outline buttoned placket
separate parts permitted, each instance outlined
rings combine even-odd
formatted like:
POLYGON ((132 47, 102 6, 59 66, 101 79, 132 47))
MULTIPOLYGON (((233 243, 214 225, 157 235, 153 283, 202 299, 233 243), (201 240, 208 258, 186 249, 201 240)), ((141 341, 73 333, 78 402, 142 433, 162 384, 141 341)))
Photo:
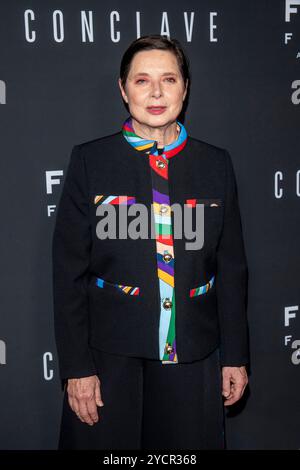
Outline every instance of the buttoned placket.
POLYGON ((173 233, 170 198, 169 191, 169 165, 170 159, 184 148, 187 142, 187 133, 185 127, 177 121, 179 131, 179 135, 175 142, 166 146, 162 149, 158 149, 157 144, 159 142, 140 137, 134 131, 132 124, 132 119, 130 116, 123 124, 122 131, 125 138, 133 147, 147 157, 149 162, 151 173, 152 195, 152 203, 151 208, 154 219, 157 268, 157 275, 159 290, 160 305, 159 330, 159 356, 162 364, 178 364, 178 357, 176 339, 175 277, 175 266, 173 233))
POLYGON ((152 208, 154 213, 157 269, 157 273, 159 285, 160 303, 159 336, 159 349, 160 359, 163 364, 173 364, 178 363, 178 356, 176 346, 176 320, 175 297, 174 256, 173 229, 172 225, 168 175, 169 161, 163 152, 164 149, 157 149, 157 143, 156 141, 149 155, 149 162, 151 169, 152 191, 152 208))

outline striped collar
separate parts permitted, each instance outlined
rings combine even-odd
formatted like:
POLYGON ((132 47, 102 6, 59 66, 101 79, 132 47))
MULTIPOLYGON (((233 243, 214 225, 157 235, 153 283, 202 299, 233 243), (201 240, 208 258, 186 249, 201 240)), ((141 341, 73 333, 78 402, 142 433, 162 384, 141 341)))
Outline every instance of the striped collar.
POLYGON ((180 152, 185 146, 187 142, 187 132, 183 124, 178 121, 176 121, 180 129, 179 135, 175 141, 161 149, 157 149, 157 141, 153 140, 146 139, 141 137, 136 134, 133 128, 132 122, 132 118, 130 115, 124 122, 122 128, 122 132, 125 139, 137 150, 147 154, 158 155, 163 151, 163 156, 168 159, 173 156, 180 152))

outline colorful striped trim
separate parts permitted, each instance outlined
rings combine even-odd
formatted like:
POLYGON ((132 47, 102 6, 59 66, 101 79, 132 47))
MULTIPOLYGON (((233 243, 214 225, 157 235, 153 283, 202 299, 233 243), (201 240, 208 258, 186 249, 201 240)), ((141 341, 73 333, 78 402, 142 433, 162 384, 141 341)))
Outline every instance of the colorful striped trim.
POLYGON ((94 203, 97 204, 100 202, 100 204, 104 204, 121 205, 121 204, 126 205, 130 205, 135 203, 136 202, 136 198, 132 196, 123 196, 107 195, 109 196, 101 195, 96 195, 94 198, 94 203))
POLYGON ((124 123, 122 128, 123 136, 135 149, 141 151, 147 156, 151 170, 152 196, 152 206, 155 224, 156 246, 157 275, 159 283, 160 305, 159 334, 158 333, 159 351, 159 356, 162 364, 174 364, 178 363, 177 347, 176 342, 176 322, 174 260, 173 231, 171 216, 171 207, 169 193, 168 171, 169 159, 181 151, 185 146, 187 142, 187 133, 185 128, 181 123, 177 121, 177 126, 180 132, 176 140, 162 149, 157 149, 157 141, 145 139, 134 133, 131 115, 124 123))
MULTIPOLYGON (((149 150, 156 147, 157 142, 154 140, 148 140, 141 137, 136 134, 133 128, 132 122, 132 118, 130 115, 123 124, 122 129, 122 133, 125 138, 136 150, 145 152, 145 150, 149 150)), ((180 152, 184 148, 187 143, 187 132, 183 124, 177 120, 176 122, 180 130, 178 138, 170 144, 164 147, 163 155, 168 159, 180 152)), ((153 149, 152 155, 157 154, 153 149)))
POLYGON ((118 284, 111 283, 101 278, 96 278, 96 285, 101 288, 105 288, 105 286, 110 286, 114 287, 122 292, 122 293, 132 295, 139 295, 140 293, 140 288, 135 286, 135 287, 118 284))
POLYGON ((212 288, 215 278, 215 276, 212 276, 212 277, 208 283, 204 285, 191 289, 190 290, 190 297, 193 297, 204 294, 210 289, 212 288))

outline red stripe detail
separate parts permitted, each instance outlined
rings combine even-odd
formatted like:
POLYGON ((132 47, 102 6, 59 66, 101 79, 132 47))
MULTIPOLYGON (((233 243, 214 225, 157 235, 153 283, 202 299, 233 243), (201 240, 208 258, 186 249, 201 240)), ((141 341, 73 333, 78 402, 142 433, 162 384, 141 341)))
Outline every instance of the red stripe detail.
POLYGON ((170 246, 173 245, 173 237, 172 235, 166 236, 167 235, 162 236, 164 235, 160 235, 156 237, 156 240, 159 241, 159 242, 170 246))
POLYGON ((110 203, 111 204, 119 204, 120 202, 119 201, 119 197, 117 197, 113 199, 110 203))
POLYGON ((119 204, 126 204, 128 199, 128 197, 126 196, 119 196, 119 204))
POLYGON ((123 126, 124 129, 130 132, 133 132, 133 129, 130 128, 128 124, 127 124, 123 126))
POLYGON ((191 289, 190 292, 190 297, 193 297, 195 295, 196 289, 194 288, 195 289, 191 289))
POLYGON ((187 199, 186 202, 187 205, 192 207, 196 207, 196 199, 187 199))
POLYGON ((164 162, 163 158, 159 158, 158 160, 157 156, 150 154, 149 158, 149 162, 151 167, 158 175, 167 180, 168 178, 168 165, 166 162, 165 167, 166 168, 160 168, 156 166, 156 162, 157 160, 162 161, 164 162))
POLYGON ((175 148, 168 151, 164 152, 167 158, 170 158, 175 155, 183 149, 187 143, 187 139, 185 139, 182 143, 182 144, 176 147, 175 148))

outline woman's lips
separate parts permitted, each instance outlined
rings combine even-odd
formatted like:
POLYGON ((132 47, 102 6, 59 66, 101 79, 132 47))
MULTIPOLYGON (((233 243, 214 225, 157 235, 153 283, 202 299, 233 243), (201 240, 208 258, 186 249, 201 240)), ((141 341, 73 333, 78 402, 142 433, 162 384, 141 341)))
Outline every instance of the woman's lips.
POLYGON ((162 114, 166 109, 166 107, 164 106, 154 106, 150 107, 147 107, 147 111, 152 114, 162 114))

